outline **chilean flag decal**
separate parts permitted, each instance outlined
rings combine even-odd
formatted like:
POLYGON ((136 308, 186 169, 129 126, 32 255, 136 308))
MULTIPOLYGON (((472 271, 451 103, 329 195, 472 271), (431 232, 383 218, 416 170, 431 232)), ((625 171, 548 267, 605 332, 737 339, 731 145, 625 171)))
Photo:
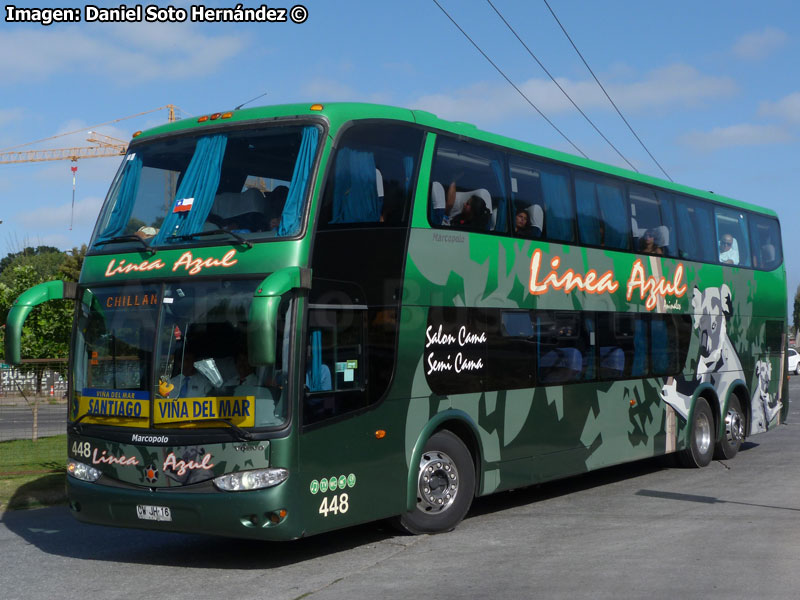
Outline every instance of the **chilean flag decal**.
POLYGON ((194 198, 184 198, 176 201, 175 205, 173 209, 173 213, 187 212, 191 210, 193 204, 194 198))

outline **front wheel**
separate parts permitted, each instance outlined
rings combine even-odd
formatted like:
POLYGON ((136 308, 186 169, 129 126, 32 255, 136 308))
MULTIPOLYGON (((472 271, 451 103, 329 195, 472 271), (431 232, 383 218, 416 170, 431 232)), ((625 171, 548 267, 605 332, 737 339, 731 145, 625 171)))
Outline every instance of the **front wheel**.
POLYGON ((414 509, 400 516, 397 521, 400 528, 413 534, 449 532, 463 519, 470 507, 475 491, 476 478, 472 457, 468 449, 458 437, 449 431, 444 430, 436 433, 428 440, 424 448, 420 462, 417 480, 417 503, 414 509))
POLYGON ((734 458, 738 451, 745 436, 745 419, 738 398, 733 395, 729 400, 727 412, 724 419, 725 427, 725 433, 722 438, 716 445, 714 453, 714 457, 718 460, 729 460, 734 458))
POLYGON ((688 447, 679 454, 680 461, 685 467, 700 468, 707 466, 712 461, 714 450, 714 421, 713 414, 708 403, 703 397, 699 397, 695 402, 690 432, 691 439, 688 447))

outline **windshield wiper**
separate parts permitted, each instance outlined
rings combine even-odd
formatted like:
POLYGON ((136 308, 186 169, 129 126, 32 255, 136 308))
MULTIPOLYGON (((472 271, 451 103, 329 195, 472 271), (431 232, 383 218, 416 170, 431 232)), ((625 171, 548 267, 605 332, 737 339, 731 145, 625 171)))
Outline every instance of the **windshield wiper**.
POLYGON ((92 245, 94 247, 106 244, 122 243, 127 242, 136 242, 142 245, 146 251, 150 252, 153 256, 156 252, 156 249, 150 246, 139 237, 132 234, 130 235, 117 236, 106 240, 101 240, 92 245))
POLYGON ((248 248, 252 248, 253 246, 252 242, 251 242, 240 235, 232 231, 223 229, 216 229, 212 230, 204 231, 194 233, 177 236, 177 239, 192 239, 190 238, 222 234, 226 234, 234 238, 248 248))
MULTIPOLYGON (((248 441, 253 439, 253 435, 251 433, 244 430, 233 424, 230 420, 221 418, 217 418, 213 419, 182 420, 172 424, 188 424, 197 423, 220 422, 224 423, 230 427, 240 441, 248 441)), ((168 428, 169 424, 161 424, 168 428)))

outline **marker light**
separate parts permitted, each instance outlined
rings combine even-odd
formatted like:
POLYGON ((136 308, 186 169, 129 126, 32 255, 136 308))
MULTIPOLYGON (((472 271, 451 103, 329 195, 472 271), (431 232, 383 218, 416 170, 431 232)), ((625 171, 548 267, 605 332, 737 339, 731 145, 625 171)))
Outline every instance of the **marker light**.
POLYGON ((141 130, 134 133, 133 133, 132 137, 135 138, 142 134, 142 132, 141 130))
POLYGON ((209 116, 205 115, 198 118, 197 121, 198 123, 202 123, 207 121, 209 120, 209 116))
POLYGON ((310 110, 315 111, 319 111, 323 110, 323 105, 319 104, 313 104, 312 106, 311 104, 310 110))
POLYGON ((383 439, 386 435, 386 431, 381 429, 380 429, 375 432, 375 438, 378 439, 383 439))
POLYGON ((222 120, 223 119, 227 119, 232 117, 233 116, 233 112, 226 112, 221 115, 222 120))
POLYGON ((102 474, 99 470, 86 464, 70 459, 67 460, 67 474, 79 480, 90 482, 94 482, 98 480, 102 474))
POLYGON ((289 474, 288 470, 279 468, 272 468, 270 469, 263 469, 243 471, 220 476, 213 479, 214 484, 219 490, 226 491, 245 491, 272 487, 279 484, 288 478, 289 474))
POLYGON ((221 113, 215 113, 210 116, 211 121, 212 120, 216 120, 220 118, 221 117, 221 113))

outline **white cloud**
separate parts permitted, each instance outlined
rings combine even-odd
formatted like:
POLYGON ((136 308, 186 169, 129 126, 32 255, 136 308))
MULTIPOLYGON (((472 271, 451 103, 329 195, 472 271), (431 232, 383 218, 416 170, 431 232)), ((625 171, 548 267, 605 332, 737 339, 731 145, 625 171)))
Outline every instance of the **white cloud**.
POLYGON ((765 58, 770 54, 785 44, 788 40, 788 35, 780 29, 773 27, 767 27, 759 31, 749 33, 742 36, 737 40, 733 47, 733 53, 739 57, 748 60, 759 60, 765 58))
POLYGON ((303 98, 318 102, 350 101, 351 102, 367 102, 387 104, 391 104, 393 100, 390 94, 379 92, 375 92, 367 94, 356 89, 344 83, 338 81, 322 78, 315 78, 302 87, 303 94, 303 98))
POLYGON ((716 128, 707 132, 692 132, 681 137, 680 141, 684 144, 698 150, 709 151, 732 147, 751 146, 762 146, 789 142, 794 138, 782 128, 774 126, 764 126, 744 123, 725 127, 716 128))
MULTIPOLYGON (((705 75, 688 65, 676 64, 652 71, 639 81, 623 83, 617 82, 603 83, 614 101, 622 110, 635 111, 669 108, 679 106, 695 106, 706 100, 732 96, 738 89, 731 78, 705 75)), ((532 110, 525 100, 511 87, 501 81, 478 82, 450 93, 421 96, 411 106, 430 111, 444 118, 469 121, 488 121, 511 117, 532 110)), ((540 79, 532 79, 517 85, 531 101, 548 116, 567 111, 574 111, 574 107, 550 80, 540 79)), ((558 77, 559 83, 583 110, 595 109, 614 110, 605 96, 593 80, 575 81, 558 77)))
POLYGON ((11 108, 9 109, 0 109, 0 126, 3 126, 9 123, 22 120, 24 113, 24 109, 20 108, 11 108))
POLYGON ((317 101, 352 101, 362 97, 358 91, 347 85, 338 81, 319 78, 312 80, 303 86, 303 91, 304 95, 317 101))
POLYGON ((800 124, 800 92, 795 92, 782 98, 776 102, 761 102, 758 113, 762 116, 776 117, 791 123, 800 124))
POLYGON ((164 24, 138 24, 76 29, 19 30, 4 33, 0 38, 0 72, 4 73, 0 84, 15 84, 21 81, 42 80, 56 74, 77 74, 86 73, 94 77, 110 78, 120 83, 137 83, 165 78, 178 79, 194 78, 197 74, 211 72, 244 49, 247 39, 241 35, 224 35, 212 36, 201 34, 198 28, 188 25, 164 24))
POLYGON ((72 214, 73 223, 90 223, 94 225, 104 199, 97 197, 88 197, 76 201, 73 216, 71 202, 55 206, 45 206, 29 211, 19 213, 14 216, 15 221, 37 232, 52 228, 69 228, 72 214))

